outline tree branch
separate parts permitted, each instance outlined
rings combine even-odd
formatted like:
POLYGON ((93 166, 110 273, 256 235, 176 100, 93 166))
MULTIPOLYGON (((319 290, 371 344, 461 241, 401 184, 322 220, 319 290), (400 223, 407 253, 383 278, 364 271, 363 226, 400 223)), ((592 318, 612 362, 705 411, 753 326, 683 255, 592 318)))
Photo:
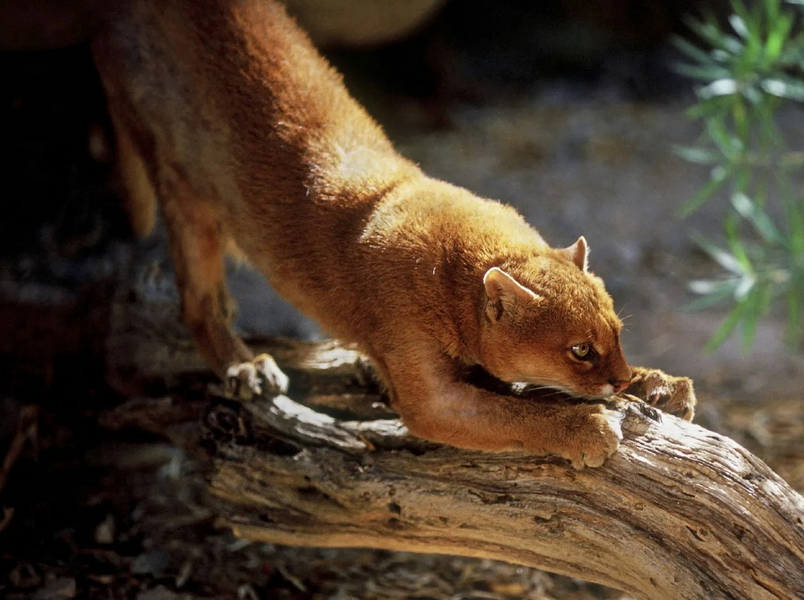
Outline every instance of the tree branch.
MULTIPOLYGON (((333 417, 283 397, 240 405, 219 399, 204 410, 201 442, 211 455, 209 483, 221 521, 241 537, 273 543, 320 546, 358 546, 492 558, 528 565, 618 588, 645 599, 804 598, 804 500, 762 462, 732 440, 638 403, 624 401, 616 407, 622 414, 624 439, 620 449, 602 468, 576 471, 560 458, 539 458, 518 453, 492 454, 459 450, 415 439, 394 419, 382 418, 384 410, 375 406, 360 420, 333 417)), ((310 385, 305 404, 332 406, 339 415, 367 405, 364 378, 353 353, 336 346, 284 342, 269 348, 294 380, 310 385)), ((142 419, 143 405, 118 410, 118 424, 142 419)), ((163 406, 162 413, 186 424, 186 416, 163 406)), ((160 420, 149 407, 151 428, 160 420)), ((184 445, 194 446, 199 441, 184 437, 184 445)))

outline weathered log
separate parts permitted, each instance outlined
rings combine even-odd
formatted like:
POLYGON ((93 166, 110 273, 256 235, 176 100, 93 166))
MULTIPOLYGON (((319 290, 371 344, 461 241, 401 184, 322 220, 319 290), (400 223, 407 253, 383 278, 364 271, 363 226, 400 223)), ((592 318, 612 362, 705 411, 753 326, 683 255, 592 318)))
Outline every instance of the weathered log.
MULTIPOLYGON (((306 405, 337 405, 333 417, 283 397, 240 405, 219 399, 203 410, 200 444, 210 452, 209 483, 222 524, 230 526, 238 536, 261 541, 295 545, 368 547, 493 558, 533 566, 622 589, 638 597, 655 599, 768 598, 804 598, 804 500, 757 458, 730 439, 655 410, 641 403, 624 401, 614 408, 621 412, 624 437, 620 450, 601 468, 576 471, 558 457, 535 457, 520 453, 491 454, 458 450, 412 438, 397 419, 381 418, 384 409, 370 406, 376 395, 361 395, 365 380, 355 354, 334 344, 316 345, 284 342, 269 346, 285 369, 307 386, 306 405), (342 417, 356 407, 369 405, 370 411, 359 420, 342 417)), ((117 420, 148 422, 153 429, 161 419, 178 423, 172 430, 186 432, 186 417, 162 402, 161 409, 123 408, 117 420)), ((196 446, 199 438, 173 435, 186 446, 196 446)), ((290 393, 301 398, 303 390, 290 393)))

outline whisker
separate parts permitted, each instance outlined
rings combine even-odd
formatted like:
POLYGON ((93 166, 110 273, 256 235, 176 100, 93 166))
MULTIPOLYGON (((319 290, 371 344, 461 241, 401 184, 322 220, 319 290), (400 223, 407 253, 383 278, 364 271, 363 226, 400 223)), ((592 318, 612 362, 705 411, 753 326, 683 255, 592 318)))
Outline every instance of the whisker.
POLYGON ((547 390, 551 392, 540 396, 541 399, 547 398, 551 398, 556 396, 565 395, 573 397, 577 397, 577 394, 571 392, 558 386, 546 384, 526 384, 522 391, 527 392, 539 392, 547 390))

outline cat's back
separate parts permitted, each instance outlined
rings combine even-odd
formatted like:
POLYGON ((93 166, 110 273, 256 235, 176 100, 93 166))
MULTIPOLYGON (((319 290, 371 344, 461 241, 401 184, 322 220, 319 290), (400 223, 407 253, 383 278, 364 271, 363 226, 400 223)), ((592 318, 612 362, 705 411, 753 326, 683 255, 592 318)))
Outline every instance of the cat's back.
POLYGON ((379 206, 365 230, 364 239, 393 250, 401 257, 425 258, 436 265, 444 260, 459 260, 482 266, 487 263, 496 262, 507 256, 533 252, 548 247, 543 238, 513 207, 503 203, 478 196, 460 187, 424 176, 407 181, 397 189, 395 195, 379 206))
MULTIPOLYGON (((295 204, 317 196, 338 199, 347 197, 338 193, 343 186, 359 187, 367 172, 376 179, 386 180, 395 176, 378 175, 381 171, 395 172, 400 162, 381 129, 348 94, 339 75, 321 58, 304 32, 286 14, 283 6, 272 0, 131 0, 120 3, 92 48, 112 108, 144 149, 157 155, 149 158, 155 163, 180 165, 183 176, 195 182, 195 188, 205 193, 210 190, 230 205, 229 220, 236 223, 241 217, 237 207, 247 204, 262 212, 268 197, 295 204)), ((365 197, 352 193, 350 201, 361 203, 365 197)), ((282 210, 276 202, 272 212, 282 210)), ((278 222, 272 215, 266 222, 278 222)))
POLYGON ((306 91, 304 82, 316 80, 309 61, 297 49, 307 43, 305 37, 284 14, 283 9, 270 0, 226 0, 214 2, 203 0, 123 0, 110 14, 105 25, 93 43, 93 54, 111 102, 119 101, 130 124, 159 143, 162 132, 167 142, 189 146, 200 143, 211 133, 223 134, 215 142, 231 142, 236 128, 241 146, 248 144, 250 136, 265 136, 266 127, 284 118, 283 122, 299 126, 312 120, 310 101, 298 102, 306 91))

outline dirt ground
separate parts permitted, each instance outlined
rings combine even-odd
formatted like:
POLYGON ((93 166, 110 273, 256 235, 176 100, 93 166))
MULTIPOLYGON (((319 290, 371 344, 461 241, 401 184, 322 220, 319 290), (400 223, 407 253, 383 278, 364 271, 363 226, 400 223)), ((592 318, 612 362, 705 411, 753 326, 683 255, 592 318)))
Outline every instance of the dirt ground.
MULTIPOLYGON (((175 598, 490 599, 574 600, 627 597, 613 590, 529 568, 484 560, 357 549, 287 548, 239 540, 215 525, 215 516, 205 505, 200 463, 159 438, 139 432, 110 432, 99 425, 99 416, 125 398, 105 380, 106 337, 117 292, 135 277, 152 277, 150 300, 176 305, 164 239, 132 240, 103 153, 87 151, 87 134, 104 121, 102 104, 84 48, 56 56, 3 56, 2 174, 8 202, 19 208, 0 222, 0 451, 7 457, 0 479, 0 596, 17 599, 102 598, 171 599, 175 598)), ((692 231, 719 236, 722 206, 714 202, 683 222, 675 215, 708 174, 676 157, 673 145, 693 143, 700 131, 683 113, 691 98, 682 84, 660 94, 637 93, 622 74, 644 59, 631 57, 593 76, 553 78, 494 91, 484 87, 471 98, 450 98, 434 103, 393 91, 372 89, 370 78, 347 79, 404 153, 430 174, 515 205, 553 244, 566 246, 583 234, 591 244, 591 269, 603 277, 627 321, 625 343, 630 362, 694 377, 700 405, 695 422, 736 439, 763 459, 798 491, 804 493, 804 357, 783 345, 783 321, 773 313, 761 326, 751 353, 743 352, 736 338, 712 355, 702 350, 726 309, 690 312, 687 281, 716 272, 689 237, 692 231)), ((240 305, 238 326, 247 335, 318 336, 317 328, 278 300, 259 276, 244 267, 232 268, 231 284, 240 305)), ((804 122, 790 112, 788 125, 804 132, 804 122)), ((346 59, 347 73, 361 66, 346 59)))

